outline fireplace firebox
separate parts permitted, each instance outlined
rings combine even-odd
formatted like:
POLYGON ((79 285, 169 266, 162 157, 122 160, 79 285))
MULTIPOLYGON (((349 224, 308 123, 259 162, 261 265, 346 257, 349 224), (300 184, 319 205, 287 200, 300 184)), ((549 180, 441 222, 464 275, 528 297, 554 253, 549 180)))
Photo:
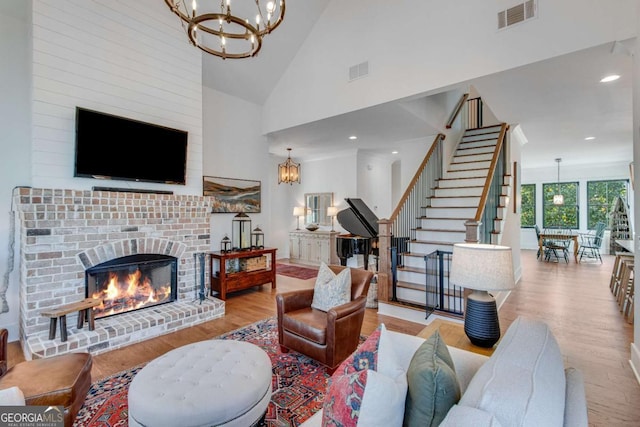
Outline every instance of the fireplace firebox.
POLYGON ((94 309, 95 318, 100 318, 175 301, 177 297, 177 258, 170 256, 158 254, 137 254, 113 259, 89 268, 85 272, 86 296, 101 299, 103 303, 94 309))

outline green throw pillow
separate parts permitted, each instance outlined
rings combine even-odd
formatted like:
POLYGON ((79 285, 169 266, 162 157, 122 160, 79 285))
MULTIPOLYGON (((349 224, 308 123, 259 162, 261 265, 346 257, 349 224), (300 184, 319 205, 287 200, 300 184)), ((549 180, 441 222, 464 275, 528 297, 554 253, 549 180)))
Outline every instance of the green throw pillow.
POLYGON ((437 330, 433 335, 420 346, 412 358, 407 372, 408 390, 405 404, 404 427, 411 427, 418 426, 422 427, 437 426, 443 421, 451 407, 460 399, 460 388, 456 377, 454 365, 447 347, 437 330))

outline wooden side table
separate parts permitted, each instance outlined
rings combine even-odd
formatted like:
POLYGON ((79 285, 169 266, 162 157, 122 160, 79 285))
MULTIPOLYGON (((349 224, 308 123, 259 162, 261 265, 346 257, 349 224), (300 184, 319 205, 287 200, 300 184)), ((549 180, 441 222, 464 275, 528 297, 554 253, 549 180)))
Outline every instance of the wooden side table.
POLYGON ((276 248, 266 248, 243 251, 224 252, 210 252, 211 293, 218 292, 218 298, 225 300, 227 293, 265 284, 270 282, 273 290, 276 288, 276 272, 275 268, 276 258, 276 248))
POLYGON ((441 336, 447 345, 461 349, 488 356, 490 356, 494 353, 495 346, 491 348, 485 348, 477 346, 471 343, 464 331, 464 324, 439 319, 435 319, 421 331, 416 336, 426 339, 430 337, 436 330, 439 330, 441 336))

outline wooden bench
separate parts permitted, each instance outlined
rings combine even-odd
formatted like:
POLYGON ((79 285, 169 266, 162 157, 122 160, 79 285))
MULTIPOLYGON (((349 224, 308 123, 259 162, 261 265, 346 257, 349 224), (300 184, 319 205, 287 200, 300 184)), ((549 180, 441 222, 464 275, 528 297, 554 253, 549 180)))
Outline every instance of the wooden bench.
POLYGON ((95 321, 93 308, 103 303, 100 299, 86 298, 85 300, 63 305, 53 309, 41 312, 42 316, 50 318, 49 339, 54 339, 56 335, 56 328, 57 320, 60 319, 60 325, 61 341, 63 342, 67 341, 66 315, 73 312, 78 312, 78 316, 77 325, 78 329, 82 329, 84 324, 85 320, 89 323, 89 331, 93 331, 95 327, 95 321))

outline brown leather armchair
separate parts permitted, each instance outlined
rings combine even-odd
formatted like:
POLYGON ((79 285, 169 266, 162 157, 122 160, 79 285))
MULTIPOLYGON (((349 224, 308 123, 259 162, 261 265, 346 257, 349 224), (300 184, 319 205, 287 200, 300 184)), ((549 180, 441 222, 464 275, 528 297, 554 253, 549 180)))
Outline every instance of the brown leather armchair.
MULTIPOLYGON (((369 271, 358 269, 351 269, 351 302, 332 308, 327 313, 310 307, 313 300, 314 289, 307 289, 282 293, 276 295, 279 341, 282 351, 295 350, 310 357, 327 366, 329 373, 333 372, 341 362, 349 356, 357 347, 364 317, 367 294, 373 273, 369 271)), ((348 267, 330 265, 330 269, 337 273, 348 267)))
POLYGON ((8 333, 6 329, 0 329, 0 390, 16 386, 23 392, 26 405, 49 406, 64 406, 64 426, 71 427, 76 416, 83 404, 91 384, 92 355, 85 353, 70 353, 52 357, 21 362, 7 370, 7 349, 8 333))

